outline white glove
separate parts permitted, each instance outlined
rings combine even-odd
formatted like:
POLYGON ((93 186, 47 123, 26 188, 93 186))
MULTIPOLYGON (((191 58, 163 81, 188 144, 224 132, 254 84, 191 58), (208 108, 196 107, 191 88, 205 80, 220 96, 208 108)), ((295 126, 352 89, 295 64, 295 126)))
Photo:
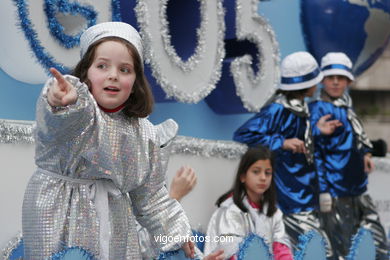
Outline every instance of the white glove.
POLYGON ((330 212, 332 208, 332 198, 330 194, 331 193, 321 193, 319 199, 320 211, 324 213, 330 212))

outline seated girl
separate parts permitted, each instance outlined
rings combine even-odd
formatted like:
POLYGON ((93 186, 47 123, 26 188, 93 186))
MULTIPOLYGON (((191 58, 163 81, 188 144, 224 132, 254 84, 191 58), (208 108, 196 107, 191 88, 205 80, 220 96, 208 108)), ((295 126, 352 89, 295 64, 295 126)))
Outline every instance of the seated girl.
POLYGON ((205 248, 205 255, 217 249, 224 249, 226 259, 236 259, 236 255, 239 249, 239 245, 248 234, 253 233, 263 238, 271 249, 275 259, 280 260, 288 260, 293 259, 282 218, 282 212, 276 207, 276 197, 275 184, 273 178, 273 157, 271 151, 264 147, 249 148, 240 161, 233 188, 218 199, 216 204, 219 208, 214 212, 210 220, 207 231, 207 235, 210 239, 206 241, 205 248), (223 235, 227 239, 220 239, 223 235), (217 242, 219 240, 226 242, 217 242))

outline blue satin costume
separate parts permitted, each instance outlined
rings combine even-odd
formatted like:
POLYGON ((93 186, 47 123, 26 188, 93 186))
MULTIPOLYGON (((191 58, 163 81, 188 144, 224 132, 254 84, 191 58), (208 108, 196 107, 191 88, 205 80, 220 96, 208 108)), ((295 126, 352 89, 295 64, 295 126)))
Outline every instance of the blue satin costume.
POLYGON ((370 151, 369 147, 364 146, 360 149, 357 148, 357 139, 351 124, 347 116, 348 110, 344 107, 338 107, 329 102, 318 100, 310 103, 309 107, 311 116, 312 132, 315 145, 315 160, 319 181, 320 193, 329 192, 334 197, 342 197, 357 196, 363 194, 367 189, 367 175, 364 171, 364 154, 370 151), (321 117, 330 113, 332 116, 331 120, 336 119, 342 123, 342 126, 338 127, 332 135, 328 136, 322 136, 316 124, 321 117))
POLYGON ((246 122, 234 133, 233 140, 252 146, 263 145, 268 147, 275 152, 276 157, 275 174, 275 181, 277 189, 278 206, 282 210, 284 214, 297 213, 307 211, 311 211, 318 206, 317 179, 314 166, 308 164, 304 154, 300 153, 293 153, 290 151, 282 149, 283 144, 285 139, 296 138, 304 141, 304 135, 306 128, 306 117, 300 117, 289 110, 279 103, 272 103, 262 108, 260 112, 246 122))

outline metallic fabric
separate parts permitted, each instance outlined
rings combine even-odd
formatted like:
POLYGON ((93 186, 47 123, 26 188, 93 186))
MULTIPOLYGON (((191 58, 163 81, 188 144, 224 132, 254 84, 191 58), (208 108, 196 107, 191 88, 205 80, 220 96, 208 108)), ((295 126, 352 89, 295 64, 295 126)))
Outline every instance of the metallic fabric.
MULTIPOLYGON (((78 99, 75 104, 64 107, 51 107, 47 102, 46 92, 53 79, 48 81, 38 101, 35 134, 35 158, 37 169, 29 181, 24 197, 22 221, 25 246, 25 259, 45 259, 66 247, 79 246, 93 254, 99 259, 141 259, 135 219, 153 235, 190 235, 190 228, 187 219, 179 203, 169 198, 165 185, 164 164, 161 160, 160 138, 155 127, 147 119, 128 118, 121 111, 108 114, 100 110, 85 84, 81 84, 77 78, 70 76, 65 77, 77 89, 78 99)), ((163 251, 178 249, 181 245, 175 243, 159 244, 163 251)))
POLYGON ((308 163, 312 165, 313 161, 314 146, 312 138, 310 120, 309 121, 310 116, 308 107, 306 102, 302 100, 296 99, 290 99, 292 100, 287 99, 284 95, 280 94, 275 97, 275 99, 273 102, 281 104, 286 108, 288 109, 293 113, 294 113, 298 116, 306 118, 306 128, 304 136, 304 139, 305 147, 307 151, 305 155, 308 163))
MULTIPOLYGON (((178 136, 171 142, 170 149, 170 154, 181 154, 205 157, 207 158, 216 157, 232 160, 239 159, 244 154, 247 149, 247 146, 233 141, 221 140, 212 140, 183 136, 178 136)), ((28 121, 0 120, 0 143, 26 144, 35 143, 32 134, 34 126, 34 121, 28 121)))
POLYGON ((272 217, 268 217, 263 213, 267 209, 266 204, 263 208, 263 212, 254 214, 242 212, 234 203, 232 198, 227 198, 213 214, 209 222, 207 230, 207 235, 210 240, 205 242, 204 254, 207 255, 218 249, 223 249, 226 260, 227 259, 238 252, 239 246, 243 239, 251 233, 261 236, 268 245, 271 251, 273 242, 278 242, 289 246, 290 243, 286 234, 282 219, 282 212, 278 209, 272 217), (222 242, 221 237, 226 237, 226 242, 222 242), (221 242, 213 240, 218 237, 221 241, 221 242))
POLYGON ((103 38, 110 37, 117 37, 123 39, 127 41, 133 45, 137 51, 141 59, 141 63, 142 65, 144 60, 143 53, 143 49, 142 40, 139 34, 136 29, 127 23, 117 22, 105 22, 96 24, 90 27, 83 32, 80 37, 80 58, 82 58, 86 53, 89 47, 94 43, 103 38))
POLYGON ((142 253, 142 259, 145 260, 157 259, 159 255, 159 251, 155 241, 153 238, 151 238, 146 228, 143 227, 137 223, 137 229, 140 247, 141 255, 142 253))
POLYGON ((357 145, 357 138, 353 127, 348 117, 348 108, 341 106, 336 106, 329 102, 318 100, 311 103, 309 106, 311 113, 311 121, 313 128, 313 134, 315 146, 315 160, 319 181, 319 188, 321 193, 328 192, 334 197, 338 197, 355 196, 360 195, 366 191, 368 182, 367 175, 364 171, 364 154, 369 151, 369 147, 364 146, 358 150, 357 145), (332 114, 332 119, 338 119, 343 125, 338 127, 332 135, 326 136, 321 134, 316 124, 321 117, 328 114, 332 114))
POLYGON ((293 246, 295 252, 298 248, 299 240, 299 236, 313 230, 319 233, 323 237, 326 247, 326 253, 327 259, 332 259, 333 253, 332 246, 327 234, 321 227, 320 220, 316 211, 311 211, 309 212, 303 212, 288 214, 283 215, 283 221, 285 225, 286 232, 293 246))
POLYGON ((379 260, 388 259, 388 251, 386 234, 384 229, 380 222, 379 216, 371 198, 368 194, 353 197, 335 198, 333 200, 333 210, 329 213, 321 213, 320 216, 323 228, 328 234, 333 248, 335 259, 344 259, 344 257, 348 255, 351 245, 351 239, 357 232, 360 227, 363 227, 371 231, 376 245, 376 259, 379 260))
POLYGON ((282 149, 283 144, 285 139, 294 138, 305 140, 305 135, 307 127, 307 118, 299 116, 281 104, 277 103, 272 103, 260 109, 262 110, 242 125, 239 129, 235 131, 233 139, 238 142, 245 143, 250 146, 265 145, 275 152, 276 157, 275 174, 275 180, 277 191, 278 204, 284 214, 294 213, 304 211, 310 211, 316 208, 318 203, 317 188, 317 179, 314 166, 309 164, 304 154, 282 149))
POLYGON ((352 104, 352 100, 348 93, 344 92, 343 96, 339 98, 335 99, 332 98, 322 89, 320 98, 325 101, 333 103, 335 106, 340 107, 344 107, 348 112, 348 118, 352 126, 352 127, 357 139, 357 143, 358 149, 362 148, 363 145, 371 149, 373 148, 372 144, 365 132, 361 121, 357 116, 353 109, 352 104))

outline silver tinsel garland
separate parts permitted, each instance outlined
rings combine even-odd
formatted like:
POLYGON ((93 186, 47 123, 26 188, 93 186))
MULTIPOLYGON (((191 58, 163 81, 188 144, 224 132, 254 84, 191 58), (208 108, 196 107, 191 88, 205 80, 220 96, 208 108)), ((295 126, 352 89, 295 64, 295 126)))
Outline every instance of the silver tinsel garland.
POLYGON ((236 7, 236 34, 239 40, 247 40, 255 44, 259 52, 257 53, 258 62, 257 66, 259 69, 257 74, 255 74, 252 68, 252 59, 250 55, 244 55, 243 57, 237 58, 231 63, 230 70, 233 77, 236 88, 236 94, 240 97, 243 104, 246 109, 251 112, 258 112, 264 103, 258 101, 260 100, 252 101, 248 100, 246 92, 255 89, 262 88, 262 82, 265 76, 265 73, 271 73, 266 71, 265 60, 264 55, 271 55, 272 64, 269 64, 275 72, 274 81, 268 92, 261 93, 266 97, 266 101, 276 90, 280 80, 279 64, 280 60, 280 56, 278 44, 274 31, 268 22, 258 14, 258 0, 253 0, 249 3, 237 0, 236 7), (261 30, 258 30, 249 32, 246 25, 243 21, 247 20, 247 15, 250 15, 251 19, 259 25, 259 28, 263 28, 265 32, 265 36, 261 34, 261 30), (251 86, 247 86, 241 82, 242 75, 243 71, 247 71, 249 75, 245 75, 248 79, 251 86), (270 42, 272 46, 271 50, 265 48, 264 37, 266 37, 270 42), (250 4, 251 14, 242 11, 244 3, 246 5, 250 4))
POLYGON ((22 239, 22 235, 20 232, 16 237, 12 238, 3 249, 1 253, 1 259, 8 260, 10 257, 13 250, 17 248, 20 243, 22 239))
POLYGON ((32 143, 34 142, 33 137, 33 127, 34 123, 31 121, 17 121, 5 120, 1 120, 0 123, 0 143, 32 143))
MULTIPOLYGON (((172 154, 182 154, 199 156, 204 157, 216 157, 228 159, 238 159, 247 150, 247 146, 233 141, 215 140, 202 139, 182 136, 178 136, 174 141, 172 145, 172 154)), ((12 143, 16 144, 25 143, 34 143, 33 135, 34 121, 18 121, 0 120, 0 143, 12 143)))
MULTIPOLYGON (((180 89, 183 86, 177 86, 167 78, 162 71, 160 59, 156 57, 152 43, 154 39, 148 28, 151 26, 148 18, 150 15, 150 10, 148 10, 148 3, 144 0, 138 0, 135 10, 139 26, 145 49, 145 63, 150 64, 153 76, 164 91, 168 98, 173 97, 180 102, 191 103, 197 103, 210 94, 215 87, 222 74, 222 62, 225 55, 224 40, 225 25, 224 20, 224 10, 221 0, 216 0, 217 8, 218 34, 214 36, 217 37, 217 47, 215 60, 212 74, 208 80, 207 85, 192 93, 186 93, 180 89)), ((206 49, 206 28, 208 27, 207 6, 208 2, 205 0, 199 0, 200 4, 200 12, 201 16, 200 27, 197 31, 197 36, 198 40, 196 49, 194 54, 185 62, 179 57, 171 43, 171 35, 169 34, 168 19, 166 14, 167 0, 162 0, 157 3, 159 10, 159 14, 161 25, 161 34, 158 36, 163 38, 164 49, 170 61, 184 73, 188 73, 194 70, 199 64, 204 57, 206 49)))

